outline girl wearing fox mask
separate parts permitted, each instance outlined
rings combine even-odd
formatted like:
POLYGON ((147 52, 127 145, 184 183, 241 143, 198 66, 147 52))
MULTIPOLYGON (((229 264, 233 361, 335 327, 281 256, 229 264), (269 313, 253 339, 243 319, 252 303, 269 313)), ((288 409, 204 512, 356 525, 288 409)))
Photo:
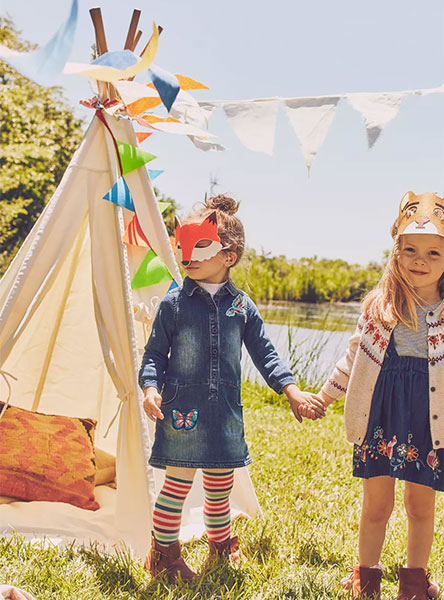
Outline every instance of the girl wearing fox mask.
POLYGON ((396 479, 405 480, 404 501, 408 521, 407 566, 399 570, 399 600, 424 600, 438 597, 438 587, 430 581, 427 567, 434 534, 435 491, 444 491, 443 463, 444 455, 444 200, 433 194, 416 195, 409 191, 401 201, 398 217, 392 229, 394 246, 384 273, 376 289, 369 293, 364 301, 356 332, 350 340, 348 350, 322 389, 321 396, 326 405, 346 393, 345 421, 348 440, 354 442, 353 475, 363 478, 363 500, 359 536, 359 563, 342 583, 357 598, 380 598, 381 567, 379 562, 387 523, 393 508, 396 479))
POLYGON ((185 223, 176 222, 177 259, 187 274, 182 287, 169 292, 160 304, 144 354, 139 380, 145 396, 144 408, 149 417, 156 422, 155 439, 150 460, 151 466, 166 467, 165 481, 156 503, 153 517, 154 527, 152 544, 146 566, 154 576, 164 570, 171 580, 179 574, 184 581, 199 578, 185 563, 181 556, 178 538, 183 504, 192 484, 196 469, 202 469, 205 495, 204 519, 208 537, 210 558, 218 555, 239 562, 238 537, 231 537, 229 496, 233 485, 234 469, 248 465, 251 461, 245 441, 241 399, 241 346, 243 341, 257 367, 269 385, 276 391, 286 395, 296 419, 301 422, 302 416, 314 419, 324 415, 323 405, 319 400, 299 390, 289 369, 279 358, 271 342, 265 334, 262 320, 255 305, 245 293, 235 287, 229 276, 230 268, 238 262, 244 250, 244 232, 242 224, 234 215, 239 205, 235 201, 225 196, 217 196, 207 200, 203 209, 194 213, 185 223))

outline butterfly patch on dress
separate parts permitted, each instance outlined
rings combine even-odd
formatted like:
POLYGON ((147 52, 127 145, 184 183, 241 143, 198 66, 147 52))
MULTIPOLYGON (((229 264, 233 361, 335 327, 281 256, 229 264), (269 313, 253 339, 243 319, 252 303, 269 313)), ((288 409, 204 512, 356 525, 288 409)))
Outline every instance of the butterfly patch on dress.
POLYGON ((172 409, 172 422, 174 429, 179 430, 181 429, 190 430, 194 428, 196 424, 198 416, 198 410, 196 409, 190 411, 186 414, 184 414, 179 411, 175 409, 172 409))
POLYGON ((246 308, 246 303, 245 298, 242 294, 238 294, 233 301, 231 306, 227 309, 226 314, 228 317, 232 317, 238 314, 243 315, 246 323, 247 319, 246 308))

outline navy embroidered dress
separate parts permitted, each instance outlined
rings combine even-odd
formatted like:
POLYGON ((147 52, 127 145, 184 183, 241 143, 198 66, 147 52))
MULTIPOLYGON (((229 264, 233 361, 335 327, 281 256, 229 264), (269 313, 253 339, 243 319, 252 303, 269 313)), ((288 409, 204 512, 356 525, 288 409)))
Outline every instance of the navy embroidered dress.
POLYGON ((375 389, 372 401, 366 438, 362 446, 354 445, 353 475, 362 478, 370 478, 385 475, 428 486, 438 491, 444 491, 443 463, 444 457, 444 449, 434 450, 430 433, 429 410, 429 380, 427 359, 410 356, 398 356, 392 334, 375 389))
POLYGON ((244 343, 254 363, 270 387, 279 393, 285 385, 294 382, 293 375, 279 357, 273 345, 265 333, 263 322, 253 301, 228 280, 213 297, 193 280, 185 278, 183 286, 168 293, 161 303, 155 318, 151 335, 146 347, 139 375, 140 387, 156 386, 161 393, 164 420, 157 419, 155 437, 149 464, 157 467, 172 466, 199 468, 232 468, 244 466, 251 462, 244 436, 243 411, 241 400, 241 348, 244 343))

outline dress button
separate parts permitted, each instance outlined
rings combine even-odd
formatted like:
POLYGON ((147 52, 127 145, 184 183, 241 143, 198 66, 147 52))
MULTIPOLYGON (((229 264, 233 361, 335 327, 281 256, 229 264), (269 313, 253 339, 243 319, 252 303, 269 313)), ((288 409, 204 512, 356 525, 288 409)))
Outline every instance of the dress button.
POLYGON ((436 390, 437 389, 433 386, 430 388, 431 392, 435 392, 436 390))
POLYGON ((439 446, 440 445, 440 441, 438 440, 436 440, 435 443, 436 446, 439 446))
POLYGON ((434 414, 432 418, 435 420, 439 419, 438 418, 438 415, 436 414, 434 414))
POLYGON ((429 311, 428 315, 432 317, 433 315, 434 317, 434 312, 433 311, 429 311))
POLYGON ((431 360, 430 363, 431 366, 434 366, 436 364, 434 360, 431 360))

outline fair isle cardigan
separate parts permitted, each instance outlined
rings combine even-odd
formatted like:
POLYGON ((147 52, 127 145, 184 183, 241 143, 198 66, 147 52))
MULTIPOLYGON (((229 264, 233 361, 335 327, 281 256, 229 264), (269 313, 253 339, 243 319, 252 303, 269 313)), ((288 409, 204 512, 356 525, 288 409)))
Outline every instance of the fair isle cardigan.
MULTIPOLYGON (((340 359, 330 377, 321 390, 336 400, 345 394, 345 427, 348 441, 361 445, 366 435, 371 404, 374 390, 392 332, 397 323, 393 322, 388 326, 374 320, 371 316, 361 314, 356 331, 350 339, 345 356, 340 359)), ((428 353, 429 384, 430 428, 434 450, 444 448, 444 299, 434 311, 429 311, 426 316, 428 331, 427 339, 428 353)))

